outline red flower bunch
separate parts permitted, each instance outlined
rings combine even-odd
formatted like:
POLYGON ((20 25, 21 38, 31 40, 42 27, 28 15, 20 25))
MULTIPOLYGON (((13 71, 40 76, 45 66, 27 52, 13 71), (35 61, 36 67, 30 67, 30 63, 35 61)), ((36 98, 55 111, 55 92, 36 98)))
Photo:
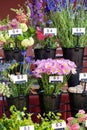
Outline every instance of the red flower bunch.
POLYGON ((36 42, 37 46, 35 47, 43 48, 48 47, 52 48, 56 48, 58 45, 58 43, 56 39, 57 39, 56 36, 55 36, 51 34, 45 35, 43 31, 40 27, 37 27, 36 30, 36 42))
POLYGON ((45 36, 46 37, 43 32, 38 26, 36 29, 36 33, 37 39, 42 41, 45 40, 45 36))

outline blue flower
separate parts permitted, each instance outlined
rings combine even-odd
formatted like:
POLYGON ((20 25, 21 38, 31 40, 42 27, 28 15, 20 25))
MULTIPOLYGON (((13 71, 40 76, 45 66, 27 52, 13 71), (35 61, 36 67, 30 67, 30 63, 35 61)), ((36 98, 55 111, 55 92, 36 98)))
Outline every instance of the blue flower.
POLYGON ((31 56, 29 56, 25 58, 25 61, 29 62, 27 63, 32 63, 33 59, 33 57, 31 56))
POLYGON ((76 1, 74 0, 69 0, 70 3, 74 3, 76 1))
POLYGON ((26 50, 22 50, 21 54, 24 56, 26 56, 26 50))
POLYGON ((51 25, 53 23, 52 20, 48 20, 47 23, 47 24, 51 25))

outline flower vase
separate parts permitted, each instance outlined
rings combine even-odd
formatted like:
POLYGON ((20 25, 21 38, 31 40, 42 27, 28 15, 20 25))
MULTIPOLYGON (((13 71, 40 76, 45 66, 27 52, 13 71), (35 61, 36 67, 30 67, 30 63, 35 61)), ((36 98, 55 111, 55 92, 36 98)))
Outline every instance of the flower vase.
POLYGON ((40 59, 38 60, 50 58, 55 59, 56 53, 56 49, 46 48, 42 49, 34 49, 35 59, 35 60, 40 59))
POLYGON ((68 81, 68 85, 69 87, 78 85, 80 83, 79 78, 79 73, 83 72, 82 71, 83 63, 84 49, 85 48, 62 48, 63 53, 63 57, 66 59, 68 59, 74 62, 75 62, 75 63, 77 67, 77 73, 73 75, 74 74, 71 75, 68 81))

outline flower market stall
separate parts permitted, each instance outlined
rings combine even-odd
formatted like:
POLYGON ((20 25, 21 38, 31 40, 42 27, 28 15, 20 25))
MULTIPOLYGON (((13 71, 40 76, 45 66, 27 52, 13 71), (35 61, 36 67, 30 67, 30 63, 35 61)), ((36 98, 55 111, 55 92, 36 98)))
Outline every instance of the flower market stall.
POLYGON ((73 80, 72 82, 74 85, 69 84, 69 80, 73 74, 73 78, 77 75, 81 74, 83 67, 84 49, 85 51, 86 44, 87 30, 86 32, 87 24, 86 16, 87 14, 87 1, 65 0, 44 0, 46 1, 38 0, 26 0, 23 5, 19 4, 14 8, 14 6, 10 7, 10 11, 14 13, 14 17, 11 19, 9 14, 0 21, 0 47, 3 51, 5 58, 1 56, 0 69, 0 129, 3 130, 42 130, 81 130, 85 130, 87 127, 87 118, 86 87, 86 82, 87 80, 86 73, 82 74, 86 77, 78 78, 79 82, 83 83, 84 81, 85 85, 77 83, 75 78, 76 85, 73 80), (71 49, 69 54, 64 56, 64 49, 65 47, 68 53, 68 49, 75 48, 75 53, 73 57, 71 49), (62 48, 62 52, 63 57, 56 57, 58 47, 62 48), (82 49, 83 55, 80 55, 80 48, 82 49), (31 50, 33 52, 33 56, 29 55, 31 50), (73 95, 77 95, 70 98, 71 91, 73 95), (80 94, 82 97, 75 97, 80 94), (68 59, 70 55, 73 58, 68 59), (77 91, 79 93, 73 93, 77 91), (85 98, 85 104, 83 103, 85 98), (81 71, 78 73, 79 69, 81 71), (46 100, 43 102, 44 98, 46 100), (30 50, 28 49, 30 46, 30 50), (82 60, 80 63, 80 59, 82 60))

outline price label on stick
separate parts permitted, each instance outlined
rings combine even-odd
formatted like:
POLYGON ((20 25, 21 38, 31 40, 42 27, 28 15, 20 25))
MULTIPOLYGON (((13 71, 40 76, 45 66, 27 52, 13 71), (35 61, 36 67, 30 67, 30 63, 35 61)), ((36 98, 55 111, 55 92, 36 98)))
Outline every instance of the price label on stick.
POLYGON ((52 126, 53 129, 56 130, 61 130, 59 129, 64 130, 65 130, 66 126, 66 122, 64 121, 61 122, 53 123, 52 126))
POLYGON ((87 73, 80 73, 79 76, 79 80, 82 81, 86 81, 87 83, 87 73))
POLYGON ((12 82, 18 84, 19 83, 23 83, 27 82, 28 78, 26 74, 21 75, 17 75, 11 74, 10 77, 11 81, 14 81, 12 82))
POLYGON ((32 125, 30 126, 24 126, 20 127, 20 130, 34 130, 34 126, 32 125))
POLYGON ((49 76, 49 83, 53 83, 52 82, 54 83, 59 82, 63 82, 63 76, 49 76))
POLYGON ((11 29, 13 30, 8 30, 9 34, 9 36, 21 35, 22 33, 22 29, 11 29))
POLYGON ((87 129, 87 119, 85 122, 85 126, 87 129))
POLYGON ((80 35, 85 34, 85 28, 72 28, 72 34, 75 35, 80 35))
POLYGON ((44 28, 44 35, 49 35, 49 34, 53 35, 57 35, 57 28, 44 28))

